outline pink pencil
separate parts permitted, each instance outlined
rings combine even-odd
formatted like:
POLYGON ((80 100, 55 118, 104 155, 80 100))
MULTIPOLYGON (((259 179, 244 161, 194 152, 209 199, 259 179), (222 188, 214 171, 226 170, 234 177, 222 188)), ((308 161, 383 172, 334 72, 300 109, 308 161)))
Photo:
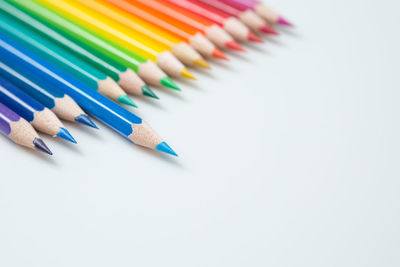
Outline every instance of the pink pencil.
POLYGON ((272 24, 278 24, 288 26, 293 26, 290 22, 281 16, 267 5, 257 0, 220 0, 226 3, 234 6, 237 8, 248 9, 252 9, 263 18, 272 24))

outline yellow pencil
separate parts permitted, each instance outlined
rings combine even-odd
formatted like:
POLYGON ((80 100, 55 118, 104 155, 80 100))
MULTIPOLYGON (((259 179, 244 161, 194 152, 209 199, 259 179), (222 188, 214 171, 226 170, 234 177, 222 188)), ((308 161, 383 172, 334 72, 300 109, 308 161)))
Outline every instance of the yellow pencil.
POLYGON ((135 17, 127 12, 103 1, 95 0, 90 1, 84 0, 76 0, 82 5, 78 8, 86 13, 94 11, 98 13, 98 17, 101 19, 103 15, 135 31, 135 39, 148 46, 156 50, 160 45, 169 50, 181 61, 185 64, 192 66, 194 65, 209 69, 210 68, 207 62, 203 59, 199 53, 190 46, 179 39, 161 30, 156 33, 156 32, 151 31, 149 27, 156 28, 151 25, 144 26, 148 23, 135 17))
POLYGON ((157 50, 151 48, 130 36, 135 36, 135 32, 129 28, 118 23, 106 17, 99 18, 98 20, 96 12, 84 12, 77 7, 78 3, 76 2, 61 0, 34 0, 34 1, 66 18, 71 20, 85 27, 86 29, 104 37, 130 51, 155 62, 166 72, 170 75, 177 77, 181 76, 186 78, 195 79, 193 75, 189 71, 173 54, 160 45, 157 50))

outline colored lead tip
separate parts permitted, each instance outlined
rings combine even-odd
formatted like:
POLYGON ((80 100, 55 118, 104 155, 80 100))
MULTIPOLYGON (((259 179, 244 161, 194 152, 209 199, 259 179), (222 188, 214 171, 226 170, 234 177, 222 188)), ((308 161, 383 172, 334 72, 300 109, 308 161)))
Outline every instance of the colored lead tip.
POLYGON ((264 41, 258 37, 258 36, 253 33, 254 32, 249 31, 248 36, 248 40, 252 41, 253 42, 263 43, 264 41))
POLYGON ((288 26, 293 26, 293 24, 288 21, 284 18, 280 16, 279 15, 277 22, 277 24, 288 26))
POLYGON ((62 127, 60 127, 60 131, 57 134, 58 137, 66 140, 76 144, 77 143, 76 141, 68 131, 68 130, 62 127))
POLYGON ((196 79, 190 72, 187 68, 184 68, 181 72, 181 76, 189 79, 196 80, 196 79))
POLYGON ((163 142, 159 144, 155 149, 162 152, 175 156, 178 156, 166 142, 163 142))
POLYGON ((266 24, 263 25, 259 28, 260 30, 261 31, 268 34, 279 35, 279 33, 273 29, 273 28, 266 24))
POLYGON ((245 49, 236 42, 232 40, 233 41, 226 42, 225 46, 226 44, 226 48, 227 47, 231 49, 239 51, 243 51, 244 53, 245 49))
POLYGON ((224 53, 223 53, 217 48, 215 48, 212 54, 213 57, 229 61, 229 58, 226 57, 224 53))
POLYGON ((159 99, 159 97, 146 85, 144 85, 141 87, 143 95, 157 99, 159 99))
POLYGON ((50 154, 48 155, 53 155, 53 154, 41 138, 35 138, 33 141, 33 143, 36 149, 45 153, 50 154))
POLYGON ((170 77, 165 77, 160 80, 161 85, 162 85, 169 88, 179 91, 181 91, 181 89, 172 81, 170 77))
POLYGON ((135 107, 136 109, 137 107, 137 106, 128 95, 123 95, 119 96, 117 100, 121 103, 124 104, 135 107))
POLYGON ((75 119, 76 122, 89 126, 93 128, 98 129, 98 128, 94 122, 85 114, 80 114, 82 115, 77 116, 75 119))
POLYGON ((202 58, 200 58, 194 61, 193 62, 194 65, 197 66, 207 69, 211 69, 210 65, 202 58))

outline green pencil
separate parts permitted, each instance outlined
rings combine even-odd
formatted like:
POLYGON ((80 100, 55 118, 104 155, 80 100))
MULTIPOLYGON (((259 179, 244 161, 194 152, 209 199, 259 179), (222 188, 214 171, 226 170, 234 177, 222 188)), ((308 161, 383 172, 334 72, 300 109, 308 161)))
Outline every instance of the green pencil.
POLYGON ((157 86, 162 85, 176 90, 180 90, 174 82, 157 66, 152 62, 130 51, 110 42, 99 35, 94 34, 75 24, 70 21, 63 18, 32 1, 16 0, 6 0, 19 9, 24 11, 75 42, 81 46, 100 56, 106 61, 114 60, 136 72, 143 80, 149 84, 157 86))
POLYGON ((131 94, 138 95, 144 95, 158 99, 158 97, 147 87, 143 81, 135 72, 111 58, 107 58, 107 61, 99 57, 58 33, 35 18, 11 5, 2 1, 0 3, 0 9, 21 22, 30 27, 30 29, 35 30, 47 38, 50 39, 70 51, 109 76, 113 79, 126 91, 131 94))

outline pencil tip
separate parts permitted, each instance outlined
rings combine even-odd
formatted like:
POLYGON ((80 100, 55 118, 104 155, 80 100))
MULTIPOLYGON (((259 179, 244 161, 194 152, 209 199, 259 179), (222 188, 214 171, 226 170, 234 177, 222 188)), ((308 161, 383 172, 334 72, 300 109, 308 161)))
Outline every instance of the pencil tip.
POLYGON ((221 52, 218 48, 215 48, 212 54, 213 57, 229 61, 229 57, 228 59, 225 54, 221 52))
POLYGON ((190 72, 187 68, 184 68, 181 72, 181 76, 189 79, 196 80, 196 79, 190 72))
POLYGON ((194 61, 193 62, 194 65, 197 66, 207 69, 211 69, 210 65, 207 62, 207 61, 202 58, 200 58, 194 61))
POLYGON ((166 142, 163 142, 156 146, 158 147, 154 148, 157 150, 171 155, 178 156, 166 142))
POLYGON ((249 31, 248 36, 248 40, 249 40, 253 42, 263 43, 264 41, 255 34, 253 32, 249 31))
POLYGON ((280 16, 279 15, 277 22, 277 24, 288 26, 293 26, 293 24, 289 22, 289 21, 284 18, 280 16))
POLYGON ((159 99, 159 97, 146 85, 144 85, 141 87, 143 95, 157 99, 159 99))
POLYGON ((163 86, 179 91, 181 91, 181 89, 172 81, 170 77, 165 77, 161 79, 160 82, 163 86))
POLYGON ((61 138, 76 144, 77 143, 76 141, 68 131, 68 130, 63 127, 59 127, 60 131, 57 134, 57 136, 61 138))
POLYGON ((85 114, 80 114, 82 115, 77 116, 75 119, 76 122, 92 127, 98 129, 97 125, 85 114))
POLYGON ((137 107, 137 106, 133 101, 128 95, 122 95, 120 96, 119 96, 117 100, 121 103, 124 104, 135 107, 136 109, 137 107))
POLYGON ((260 31, 261 31, 268 34, 279 35, 279 33, 273 29, 273 28, 266 24, 265 24, 261 26, 260 27, 260 31))
POLYGON ((245 49, 236 42, 232 40, 233 41, 230 41, 226 43, 226 47, 227 47, 231 49, 241 51, 245 51, 245 49))
POLYGON ((48 155, 53 155, 53 154, 41 138, 35 138, 33 141, 33 143, 36 149, 45 153, 50 154, 48 155))

